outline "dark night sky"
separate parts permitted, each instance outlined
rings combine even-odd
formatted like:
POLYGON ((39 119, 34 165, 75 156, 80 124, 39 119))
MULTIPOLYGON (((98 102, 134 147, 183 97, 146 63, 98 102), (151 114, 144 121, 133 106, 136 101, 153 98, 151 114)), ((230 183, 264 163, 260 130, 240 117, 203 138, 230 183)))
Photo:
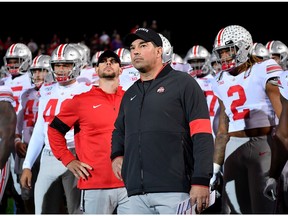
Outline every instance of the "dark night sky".
POLYGON ((73 40, 82 40, 84 33, 89 39, 95 32, 100 33, 105 29, 110 35, 115 28, 124 37, 136 23, 141 25, 144 19, 149 23, 153 20, 157 20, 159 32, 165 30, 169 30, 171 35, 170 42, 174 47, 174 51, 184 56, 190 47, 196 44, 202 45, 210 51, 212 50, 214 39, 221 28, 234 24, 241 25, 247 29, 252 35, 254 42, 260 42, 265 45, 268 40, 280 40, 288 46, 287 20, 288 2, 261 2, 257 1, 251 2, 217 2, 213 1, 191 2, 184 1, 180 2, 166 2, 162 1, 154 2, 118 2, 120 1, 94 2, 89 1, 83 2, 23 2, 0 2, 1 33, 0 38, 4 41, 8 35, 12 36, 15 41, 21 36, 27 40, 32 37, 37 42, 49 42, 55 32, 62 38, 68 37, 73 40))

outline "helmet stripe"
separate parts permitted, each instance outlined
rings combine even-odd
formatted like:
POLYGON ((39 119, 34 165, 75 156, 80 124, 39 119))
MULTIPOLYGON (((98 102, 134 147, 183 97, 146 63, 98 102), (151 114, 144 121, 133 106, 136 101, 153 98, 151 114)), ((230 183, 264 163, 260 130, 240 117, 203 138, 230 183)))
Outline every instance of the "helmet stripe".
POLYGON ((225 28, 222 28, 219 32, 217 36, 217 45, 220 46, 221 46, 221 42, 220 44, 221 41, 220 40, 222 36, 223 32, 225 28))
POLYGON ((95 54, 97 54, 96 57, 99 58, 102 53, 103 52, 99 51, 95 54))
POLYGON ((10 50, 9 54, 12 55, 15 49, 16 45, 17 44, 12 44, 10 48, 10 50))
POLYGON ((58 49, 57 51, 57 55, 58 59, 62 59, 61 58, 63 55, 64 50, 67 45, 68 44, 61 44, 58 49))
POLYGON ((272 48, 273 41, 269 41, 267 44, 267 48, 270 52, 271 50, 271 46, 272 48))
POLYGON ((35 66, 37 62, 41 55, 36 57, 35 57, 33 61, 33 64, 31 65, 35 66))
POLYGON ((199 45, 195 45, 193 48, 193 55, 194 57, 198 57, 197 54, 199 49, 199 45))
POLYGON ((119 48, 117 52, 117 54, 120 58, 123 54, 124 49, 123 48, 119 48))

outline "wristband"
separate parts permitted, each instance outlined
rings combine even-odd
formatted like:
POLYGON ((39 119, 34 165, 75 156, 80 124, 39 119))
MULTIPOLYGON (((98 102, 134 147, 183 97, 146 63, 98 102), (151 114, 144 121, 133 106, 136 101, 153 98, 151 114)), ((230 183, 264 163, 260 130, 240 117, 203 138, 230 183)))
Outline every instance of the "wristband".
POLYGON ((221 168, 221 165, 217 164, 218 163, 213 163, 213 173, 215 174, 219 172, 221 168))

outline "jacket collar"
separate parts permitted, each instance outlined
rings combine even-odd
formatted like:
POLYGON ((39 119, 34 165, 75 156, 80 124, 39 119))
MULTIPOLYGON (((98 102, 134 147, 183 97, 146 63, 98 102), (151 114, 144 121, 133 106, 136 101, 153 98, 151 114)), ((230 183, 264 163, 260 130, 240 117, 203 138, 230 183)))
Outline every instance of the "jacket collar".
POLYGON ((163 67, 162 71, 159 72, 155 79, 161 78, 169 74, 173 69, 169 63, 167 64, 163 67))

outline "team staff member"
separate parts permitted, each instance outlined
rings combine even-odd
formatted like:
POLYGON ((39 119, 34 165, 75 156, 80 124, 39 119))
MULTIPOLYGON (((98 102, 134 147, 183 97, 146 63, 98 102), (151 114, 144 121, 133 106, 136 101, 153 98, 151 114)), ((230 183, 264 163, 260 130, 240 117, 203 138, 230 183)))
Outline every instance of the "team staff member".
POLYGON ((140 78, 125 92, 112 136, 112 150, 111 159, 114 173, 119 179, 123 179, 128 192, 131 214, 175 214, 178 203, 190 197, 192 206, 196 203, 199 212, 208 207, 209 199, 209 181, 212 174, 213 164, 213 141, 207 104, 203 92, 195 80, 188 74, 173 70, 170 64, 162 64, 162 39, 153 29, 140 28, 135 32, 126 37, 125 43, 130 46, 132 64, 140 73, 140 78))
POLYGON ((48 135, 52 150, 55 156, 79 179, 78 186, 82 191, 82 205, 83 213, 88 214, 112 214, 118 205, 117 214, 123 214, 127 213, 128 205, 128 199, 127 192, 122 181, 118 180, 113 173, 110 157, 111 151, 111 137, 117 115, 124 92, 119 85, 119 76, 122 71, 120 64, 120 60, 117 54, 110 50, 106 50, 99 58, 97 65, 97 73, 99 76, 99 86, 94 86, 91 90, 86 93, 76 96, 65 104, 58 115, 53 120, 48 130, 48 135), (77 159, 69 150, 66 145, 64 135, 74 126, 77 138, 75 138, 77 159))

